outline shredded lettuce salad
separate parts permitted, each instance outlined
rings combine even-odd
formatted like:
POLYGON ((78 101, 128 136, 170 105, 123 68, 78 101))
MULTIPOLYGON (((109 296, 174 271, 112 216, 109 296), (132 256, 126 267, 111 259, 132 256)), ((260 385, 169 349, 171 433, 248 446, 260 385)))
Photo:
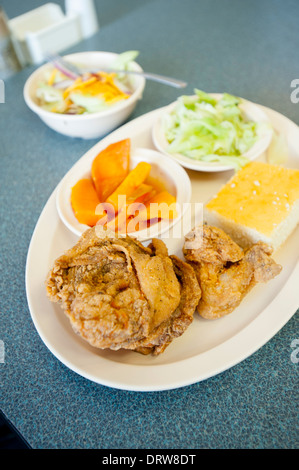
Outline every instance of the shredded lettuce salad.
POLYGON ((259 123, 251 121, 245 119, 239 106, 241 99, 225 92, 219 100, 203 91, 195 89, 195 95, 179 97, 173 110, 163 116, 163 130, 168 144, 167 151, 171 153, 178 153, 195 160, 207 162, 216 162, 239 169, 249 161, 242 155, 251 148, 258 138, 259 123))
MULTIPOLYGON (((128 75, 120 73, 109 73, 99 71, 95 73, 83 73, 82 77, 75 79, 71 78, 53 66, 53 69, 46 73, 43 81, 39 83, 36 91, 36 95, 39 105, 44 109, 55 113, 66 114, 80 114, 93 113, 105 110, 121 100, 129 98, 133 91, 132 82, 128 75)), ((139 51, 127 51, 118 55, 114 62, 110 65, 113 70, 128 70, 132 69, 132 63, 138 55, 139 51)))

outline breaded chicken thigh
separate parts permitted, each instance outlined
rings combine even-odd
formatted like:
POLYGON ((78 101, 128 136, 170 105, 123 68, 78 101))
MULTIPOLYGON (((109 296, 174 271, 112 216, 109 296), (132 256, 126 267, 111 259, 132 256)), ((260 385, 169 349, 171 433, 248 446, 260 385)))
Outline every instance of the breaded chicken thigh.
POLYGON ((222 230, 216 227, 203 225, 195 228, 186 236, 183 251, 186 259, 194 269, 201 289, 201 297, 197 309, 201 316, 208 319, 215 319, 231 313, 241 302, 245 295, 259 282, 267 282, 279 274, 282 268, 271 257, 272 249, 261 241, 244 251, 222 230))
POLYGON ((84 339, 97 348, 117 350, 123 348, 145 353, 160 354, 174 338, 181 335, 190 324, 200 296, 200 291, 195 274, 190 266, 183 261, 169 257, 165 244, 160 240, 154 239, 149 247, 145 247, 135 239, 128 236, 116 238, 107 237, 101 238, 97 235, 96 226, 85 232, 76 245, 56 260, 46 280, 47 294, 51 300, 60 304, 68 317, 75 331, 84 339), (191 293, 189 286, 193 286, 191 293))

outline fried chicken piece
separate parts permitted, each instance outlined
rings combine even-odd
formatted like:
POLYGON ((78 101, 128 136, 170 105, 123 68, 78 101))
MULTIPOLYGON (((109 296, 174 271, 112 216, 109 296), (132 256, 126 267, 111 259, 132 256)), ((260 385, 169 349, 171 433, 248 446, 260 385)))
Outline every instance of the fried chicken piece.
POLYGON ((201 295, 201 291, 192 267, 174 255, 170 255, 170 259, 172 260, 174 270, 181 286, 181 298, 178 306, 170 318, 163 322, 146 338, 140 341, 136 345, 136 350, 145 354, 151 353, 156 355, 162 353, 174 338, 181 336, 193 320, 193 315, 195 311, 201 295))
POLYGON ((183 251, 186 259, 194 269, 201 289, 201 297, 197 309, 201 316, 208 319, 215 319, 231 313, 241 302, 245 295, 259 282, 267 282, 279 274, 282 268, 271 258, 272 248, 261 242, 255 244, 244 252, 223 230, 216 227, 207 226, 203 225, 195 228, 186 236, 183 251))
MULTIPOLYGON (((96 348, 117 350, 123 348, 145 353, 160 354, 175 337, 184 332, 192 320, 196 305, 194 298, 190 299, 186 293, 188 289, 184 283, 190 273, 190 267, 183 260, 181 270, 188 274, 180 276, 176 273, 173 260, 169 257, 165 244, 159 240, 153 240, 150 247, 146 247, 136 240, 128 236, 119 238, 99 237, 95 226, 85 232, 76 245, 56 260, 46 280, 47 294, 51 300, 60 304, 68 317, 74 330, 84 339, 96 348)), ((198 284, 193 270, 193 283, 198 284)))

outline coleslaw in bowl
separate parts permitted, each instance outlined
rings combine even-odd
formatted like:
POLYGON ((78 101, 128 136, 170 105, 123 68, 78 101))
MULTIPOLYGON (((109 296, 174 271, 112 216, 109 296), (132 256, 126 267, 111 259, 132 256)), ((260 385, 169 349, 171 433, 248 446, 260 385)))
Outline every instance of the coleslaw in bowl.
POLYGON ((179 97, 177 101, 166 107, 153 128, 153 139, 156 147, 161 151, 171 156, 186 168, 202 171, 221 171, 241 168, 249 161, 255 159, 265 151, 271 142, 273 131, 266 115, 261 108, 246 100, 226 93, 220 94, 209 94, 196 89, 194 95, 179 97))

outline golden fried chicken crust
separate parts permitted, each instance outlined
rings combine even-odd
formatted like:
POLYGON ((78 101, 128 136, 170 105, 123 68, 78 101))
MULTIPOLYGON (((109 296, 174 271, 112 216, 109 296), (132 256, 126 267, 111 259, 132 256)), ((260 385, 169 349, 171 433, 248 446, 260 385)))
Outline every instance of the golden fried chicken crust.
POLYGON ((160 240, 153 240, 150 246, 146 247, 132 237, 99 237, 95 226, 85 232, 74 247, 70 249, 56 260, 46 279, 47 296, 54 302, 58 302, 68 317, 74 330, 94 347, 103 349, 108 348, 113 350, 128 349, 144 353, 160 354, 173 339, 183 333, 190 324, 199 299, 199 286, 192 268, 183 261, 175 261, 169 257, 165 244, 160 240), (186 294, 188 288, 184 285, 191 280, 197 288, 191 302, 186 294), (184 268, 187 274, 179 274, 179 268, 181 273, 184 268))
POLYGON ((208 319, 215 319, 231 313, 241 302, 247 293, 259 282, 267 282, 279 274, 282 268, 271 258, 272 248, 260 241, 244 251, 222 230, 216 227, 203 225, 195 228, 186 236, 183 251, 186 259, 195 271, 201 290, 201 297, 197 309, 201 316, 208 319))

